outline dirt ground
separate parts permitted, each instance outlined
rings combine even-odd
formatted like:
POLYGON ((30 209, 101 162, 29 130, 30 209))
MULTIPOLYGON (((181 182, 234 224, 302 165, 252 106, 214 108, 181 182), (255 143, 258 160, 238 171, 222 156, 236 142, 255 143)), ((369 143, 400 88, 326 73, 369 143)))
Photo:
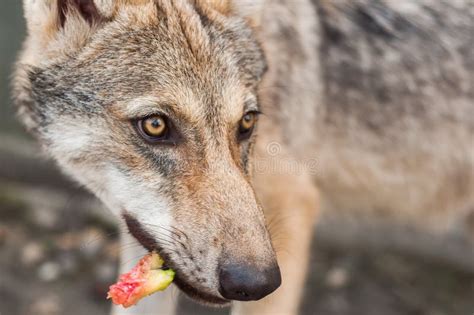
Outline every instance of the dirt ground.
MULTIPOLYGON (((51 189, 40 189, 4 182, 0 186, 0 314, 7 315, 108 314, 110 303, 105 299, 107 288, 116 278, 119 251, 118 234, 114 224, 105 219, 107 215, 98 202, 79 190, 66 193, 51 189)), ((300 314, 350 315, 474 315, 474 274, 451 266, 404 254, 391 250, 377 251, 361 248, 346 248, 314 239, 311 269, 300 314)), ((211 310, 197 306, 182 297, 179 308, 179 314, 226 314, 227 310, 211 310)))

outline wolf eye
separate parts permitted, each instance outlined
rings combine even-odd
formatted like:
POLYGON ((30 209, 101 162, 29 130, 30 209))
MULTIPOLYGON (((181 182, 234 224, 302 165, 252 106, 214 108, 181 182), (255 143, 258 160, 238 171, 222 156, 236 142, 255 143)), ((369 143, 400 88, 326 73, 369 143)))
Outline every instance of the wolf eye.
POLYGON ((240 122, 239 126, 238 137, 240 141, 248 139, 251 135, 255 126, 257 119, 257 113, 255 112, 247 112, 243 117, 240 122))
POLYGON ((165 140, 167 139, 169 127, 168 126, 167 118, 163 116, 159 115, 152 115, 137 121, 137 128, 141 136, 147 140, 152 142, 154 141, 165 140))

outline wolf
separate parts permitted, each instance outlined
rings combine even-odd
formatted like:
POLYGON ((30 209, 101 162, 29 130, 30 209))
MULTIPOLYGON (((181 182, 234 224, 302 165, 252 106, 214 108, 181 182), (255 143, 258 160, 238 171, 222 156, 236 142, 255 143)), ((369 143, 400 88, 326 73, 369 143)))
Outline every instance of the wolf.
MULTIPOLYGON (((148 251, 158 251, 176 272, 175 285, 191 298, 212 306, 232 305, 233 314, 297 314, 305 279, 312 231, 320 211, 346 211, 353 214, 377 213, 394 220, 406 218, 434 227, 445 224, 454 214, 470 215, 474 201, 474 10, 471 0, 431 1, 343 0, 23 0, 28 33, 15 70, 13 94, 21 121, 62 170, 95 194, 122 222, 124 245, 133 241, 137 245, 123 250, 124 262, 148 251)), ((115 309, 115 314, 173 314, 176 310, 175 297, 165 293, 127 311, 115 309)))

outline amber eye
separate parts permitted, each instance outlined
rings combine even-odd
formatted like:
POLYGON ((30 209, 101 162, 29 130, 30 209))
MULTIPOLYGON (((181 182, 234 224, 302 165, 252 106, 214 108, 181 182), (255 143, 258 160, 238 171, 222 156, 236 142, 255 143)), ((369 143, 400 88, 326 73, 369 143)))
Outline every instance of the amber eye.
POLYGON ((147 118, 142 121, 142 126, 143 130, 148 136, 153 137, 160 137, 164 135, 166 131, 167 128, 166 123, 163 117, 159 116, 152 116, 147 118))
POLYGON ((165 117, 160 115, 153 115, 142 119, 138 121, 138 126, 137 126, 139 130, 141 135, 148 140, 154 141, 155 140, 160 140, 166 138, 168 131, 168 126, 167 121, 165 117))
POLYGON ((253 112, 248 112, 250 113, 245 114, 241 120, 240 122, 239 131, 239 140, 243 140, 248 139, 251 135, 256 123, 257 119, 257 113, 253 112))

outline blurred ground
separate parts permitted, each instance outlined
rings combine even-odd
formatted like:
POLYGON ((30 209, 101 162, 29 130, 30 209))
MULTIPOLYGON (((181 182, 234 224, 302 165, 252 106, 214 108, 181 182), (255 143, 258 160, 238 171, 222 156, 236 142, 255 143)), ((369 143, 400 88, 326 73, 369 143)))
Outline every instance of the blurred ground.
MULTIPOLYGON (((110 216, 95 199, 60 176, 55 168, 37 157, 39 150, 26 141, 14 119, 8 96, 8 76, 24 33, 21 15, 21 0, 5 0, 0 3, 0 315, 53 315, 57 314, 80 315, 108 314, 109 304, 105 298, 107 287, 115 281, 120 250, 117 229, 110 216)), ((474 315, 474 247, 472 239, 457 234, 437 236, 381 224, 353 225, 334 220, 323 220, 315 236, 311 266, 301 314, 317 315, 474 315)), ((225 310, 213 311, 199 307, 184 299, 179 308, 179 314, 225 314, 225 310)))

